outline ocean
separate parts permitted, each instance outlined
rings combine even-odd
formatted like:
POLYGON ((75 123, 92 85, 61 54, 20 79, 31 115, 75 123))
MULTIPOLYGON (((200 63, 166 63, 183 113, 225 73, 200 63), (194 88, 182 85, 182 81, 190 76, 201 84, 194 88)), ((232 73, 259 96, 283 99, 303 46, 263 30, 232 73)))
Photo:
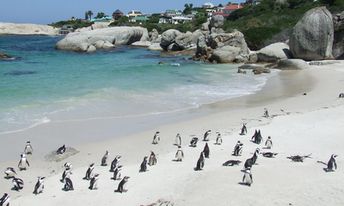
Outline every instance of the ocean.
POLYGON ((203 105, 257 92, 262 88, 270 75, 263 75, 255 76, 249 72, 247 75, 237 74, 237 65, 220 65, 200 63, 189 60, 187 56, 161 56, 159 52, 125 46, 119 47, 109 51, 101 51, 90 54, 70 52, 55 50, 54 45, 63 37, 39 36, 17 36, 0 36, 0 52, 4 52, 17 57, 15 61, 0 61, 0 135, 20 131, 51 122, 74 121, 92 119, 121 118, 130 118, 159 115, 197 108, 203 105))

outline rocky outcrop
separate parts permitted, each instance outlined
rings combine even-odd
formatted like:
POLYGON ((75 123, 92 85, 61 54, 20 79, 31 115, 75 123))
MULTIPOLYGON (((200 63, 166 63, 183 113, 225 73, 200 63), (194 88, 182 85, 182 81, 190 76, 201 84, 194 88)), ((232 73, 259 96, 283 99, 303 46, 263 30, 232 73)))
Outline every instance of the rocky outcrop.
POLYGON ((0 35, 3 34, 22 35, 58 35, 59 31, 59 29, 47 25, 29 24, 25 24, 5 23, 1 23, 0 21, 0 35))
POLYGON ((298 23, 294 27, 290 38, 289 45, 294 58, 298 58, 306 60, 317 60, 328 59, 333 58, 332 53, 332 48, 334 36, 334 31, 332 17, 331 13, 324 7, 318 7, 308 11, 298 23))
POLYGON ((245 64, 238 67, 238 73, 241 73, 246 74, 246 71, 244 70, 250 70, 256 75, 264 73, 269 73, 271 72, 269 68, 266 67, 266 65, 256 64, 245 64))
POLYGON ((97 49, 97 45, 102 49, 108 49, 113 47, 116 45, 129 45, 137 41, 146 41, 148 38, 148 33, 147 29, 140 27, 110 27, 112 28, 107 28, 75 33, 71 33, 67 35, 64 39, 60 40, 56 45, 57 49, 74 51, 81 52, 91 51, 95 51, 92 45, 97 49), (100 43, 102 40, 104 43, 100 43), (104 47, 100 47, 101 44, 104 47))
POLYGON ((236 63, 247 62, 249 57, 250 52, 245 41, 244 36, 241 32, 237 31, 233 31, 235 32, 229 33, 211 34, 208 39, 207 44, 213 51, 209 59, 211 61, 215 61, 218 63, 229 63, 234 62, 236 63))
POLYGON ((282 70, 298 70, 305 69, 309 68, 309 65, 304 60, 300 59, 284 59, 279 61, 276 68, 282 70))
POLYGON ((131 44, 132 46, 141 47, 148 47, 152 45, 153 44, 149 41, 138 41, 136 42, 135 42, 131 44))
POLYGON ((334 30, 334 35, 333 50, 332 50, 334 58, 339 59, 344 59, 344 12, 342 12, 333 16, 334 30))
POLYGON ((163 51, 163 49, 160 45, 160 43, 152 43, 148 48, 149 50, 156 51, 163 51))
POLYGON ((160 44, 161 46, 164 50, 168 50, 168 47, 172 44, 176 43, 175 42, 176 37, 180 35, 182 33, 179 31, 174 29, 170 29, 162 33, 161 40, 160 44))
POLYGON ((257 56, 257 61, 260 62, 277 62, 278 60, 291 58, 291 53, 287 44, 283 43, 279 42, 281 43, 275 43, 267 46, 256 52, 257 56))
POLYGON ((96 22, 90 26, 81 28, 75 30, 74 32, 82 32, 94 30, 99 29, 107 28, 109 27, 109 23, 107 22, 96 22))
POLYGON ((225 20, 223 16, 221 15, 214 15, 216 16, 212 16, 212 18, 210 20, 210 24, 209 24, 211 28, 222 28, 222 27, 224 24, 224 20, 225 20))
POLYGON ((154 29, 150 32, 149 33, 149 40, 153 43, 159 43, 161 41, 161 37, 156 29, 154 29))

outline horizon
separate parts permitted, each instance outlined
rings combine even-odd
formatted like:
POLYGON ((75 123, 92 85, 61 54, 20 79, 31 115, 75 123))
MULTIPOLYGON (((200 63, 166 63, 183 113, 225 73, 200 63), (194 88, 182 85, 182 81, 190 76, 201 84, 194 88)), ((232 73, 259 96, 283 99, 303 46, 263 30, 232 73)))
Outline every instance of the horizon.
POLYGON ((83 19, 86 11, 90 10, 94 13, 94 17, 98 12, 103 12, 106 14, 111 16, 117 8, 126 14, 131 10, 139 10, 146 14, 163 12, 168 9, 174 9, 183 10, 186 3, 192 3, 196 7, 202 6, 205 2, 210 2, 215 5, 222 4, 227 4, 228 2, 237 3, 245 2, 245 0, 234 0, 230 1, 216 0, 212 1, 202 0, 177 0, 165 2, 162 4, 158 4, 152 8, 151 5, 154 5, 155 1, 151 0, 137 1, 138 0, 114 1, 107 1, 103 0, 97 1, 85 2, 81 0, 73 0, 73 5, 71 5, 70 1, 64 0, 57 2, 49 2, 45 0, 36 0, 33 2, 18 0, 12 0, 1 3, 5 6, 0 7, 0 22, 19 23, 49 24, 55 22, 69 19, 72 17, 83 19))

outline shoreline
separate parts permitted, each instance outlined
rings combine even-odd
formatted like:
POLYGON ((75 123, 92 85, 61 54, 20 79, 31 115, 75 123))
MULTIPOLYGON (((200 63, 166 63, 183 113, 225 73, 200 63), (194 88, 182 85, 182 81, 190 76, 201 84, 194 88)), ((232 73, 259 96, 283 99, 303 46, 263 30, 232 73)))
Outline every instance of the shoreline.
MULTIPOLYGON (((21 193, 9 192, 14 203, 22 203, 42 205, 38 200, 44 200, 56 205, 67 197, 66 205, 71 205, 81 198, 89 205, 101 201, 102 205, 111 205, 111 200, 128 205, 149 204, 161 198, 175 202, 179 205, 199 205, 206 200, 208 205, 220 197, 225 199, 218 205, 227 205, 229 200, 221 188, 212 190, 208 188, 203 189, 208 192, 215 191, 214 197, 207 196, 208 200, 193 191, 198 191, 198 187, 204 188, 205 184, 215 183, 231 190, 230 194, 235 196, 233 203, 237 203, 243 198, 236 196, 248 192, 253 195, 245 205, 249 205, 257 200, 252 197, 258 197, 267 192, 266 188, 267 180, 263 177, 268 170, 258 171, 258 169, 268 164, 269 160, 261 158, 254 175, 258 176, 257 187, 249 191, 244 187, 233 184, 222 184, 227 177, 223 175, 229 172, 230 176, 238 181, 241 177, 240 168, 235 169, 235 174, 231 169, 218 166, 230 157, 230 153, 239 136, 238 132, 242 122, 247 122, 249 131, 249 137, 255 128, 265 128, 262 136, 269 135, 264 132, 271 131, 273 139, 278 137, 280 128, 289 130, 278 122, 286 119, 290 122, 302 122, 306 125, 299 128, 291 126, 290 130, 300 132, 308 124, 313 123, 298 119, 310 116, 319 117, 318 113, 332 115, 343 112, 343 102, 338 100, 337 96, 340 91, 339 85, 344 80, 343 71, 331 70, 331 69, 344 63, 324 66, 314 66, 309 70, 284 72, 276 76, 275 80, 284 81, 292 83, 298 82, 302 85, 295 85, 294 90, 282 84, 280 88, 271 80, 260 93, 246 96, 230 101, 226 101, 205 106, 204 110, 219 111, 208 115, 184 121, 166 125, 127 136, 94 143, 79 144, 76 148, 79 153, 61 162, 47 162, 37 157, 37 146, 32 158, 32 168, 25 172, 20 172, 20 176, 28 182, 21 193), (212 158, 207 162, 205 171, 198 173, 191 170, 203 145, 202 141, 195 150, 187 146, 190 139, 189 135, 196 134, 199 138, 208 129, 213 129, 212 142, 214 138, 214 134, 217 130, 223 134, 224 145, 216 147, 211 144, 212 158), (124 166, 123 175, 133 176, 128 186, 129 192, 121 196, 113 195, 113 190, 118 185, 110 180, 111 173, 107 172, 107 168, 99 167, 100 158, 107 148, 110 152, 110 159, 119 153, 124 157, 121 162, 124 166), (62 166, 65 161, 73 163, 74 180, 78 186, 75 192, 69 193, 61 191, 62 184, 57 181, 63 170, 62 166), (99 190, 93 191, 86 190, 88 182, 80 181, 90 162, 95 162, 97 171, 103 175, 99 190), (175 134, 179 132, 182 136, 184 151, 186 155, 185 161, 179 165, 170 163, 176 149, 173 145, 175 134), (137 175, 139 165, 144 155, 148 155, 151 149, 158 155, 158 165, 151 167, 149 172, 137 175), (31 193, 36 176, 43 175, 47 176, 45 193, 34 197, 31 193), (157 129, 161 132, 162 141, 157 145, 151 145, 152 136, 157 129), (262 118, 262 113, 265 106, 274 117, 270 119, 262 118), (152 193, 143 186, 149 182, 152 184, 152 193), (276 95, 271 89, 284 91, 284 93, 276 95), (310 82, 303 82, 294 77, 304 78, 310 82), (160 185, 159 181, 165 181, 166 186, 160 185), (199 178, 205 179, 203 183, 198 181, 199 178), (159 182, 151 182, 155 177, 159 182), (183 186, 182 191, 176 189, 183 186), (304 97, 303 92, 308 92, 304 97), (211 178, 215 175, 218 179, 211 178), (188 195, 183 195, 183 190, 188 195), (167 175, 173 171, 173 175, 167 175), (261 177, 265 180, 261 183, 261 177), (139 194, 142 198, 135 196, 139 194)), ((290 146, 285 148, 277 143, 276 149, 284 156, 293 152, 300 154, 311 152, 313 143, 307 142, 310 138, 300 139, 298 144, 293 143, 297 137, 278 140, 290 146), (305 144, 309 145, 302 149, 305 144)), ((280 160, 281 169, 275 168, 278 172, 269 178, 274 178, 284 174, 280 169, 287 170, 291 173, 286 176, 299 174, 286 166, 288 162, 280 160)), ((246 149, 244 155, 240 157, 243 161, 253 151, 255 146, 243 140, 250 149, 246 149)), ((16 161, 0 162, 1 168, 16 165, 16 161)), ((1 179, 0 184, 9 188, 11 184, 9 180, 1 179)), ((301 172, 308 168, 313 169, 320 166, 307 164, 301 172)), ((281 198, 278 205, 286 205, 281 195, 274 194, 281 198)), ((316 172, 309 181, 323 173, 316 172)), ((268 199, 260 201, 258 205, 263 205, 268 199)), ((336 137, 341 130, 334 130, 336 137)), ((338 178, 343 175, 340 173, 334 173, 338 178)), ((335 148, 343 145, 341 140, 335 148)), ((292 202, 303 202, 296 198, 292 202)), ((319 153, 328 155, 327 150, 319 153)), ((337 119, 333 119, 338 124, 342 124, 337 119)), ((295 164, 294 169, 302 167, 295 164)), ((313 128, 314 132, 318 132, 318 128, 313 128)), ((330 139, 336 144, 337 139, 330 139)), ((328 176, 324 181, 331 181, 328 176)), ((0 192, 7 192, 2 187, 0 192)), ((337 154, 341 155, 340 151, 336 150, 337 154)), ((92 126, 86 129, 92 130, 92 126)), ((32 141, 35 150, 35 142, 32 141)), ((326 141, 324 138, 320 143, 326 141)), ((338 164, 344 162, 340 160, 338 164)), ((303 205, 307 205, 304 201, 303 205)))

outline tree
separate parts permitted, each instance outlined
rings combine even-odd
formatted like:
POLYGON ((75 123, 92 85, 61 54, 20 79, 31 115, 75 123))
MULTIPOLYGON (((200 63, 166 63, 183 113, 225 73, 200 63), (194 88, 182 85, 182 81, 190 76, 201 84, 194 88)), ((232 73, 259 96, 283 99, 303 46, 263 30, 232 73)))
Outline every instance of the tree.
POLYGON ((193 4, 192 3, 190 4, 185 4, 184 7, 183 14, 187 15, 192 13, 193 8, 193 4))
POLYGON ((95 18, 100 19, 106 16, 104 12, 98 12, 95 18))
POLYGON ((324 4, 331 6, 335 3, 335 0, 322 0, 320 1, 323 5, 324 4))
POLYGON ((88 20, 89 18, 87 10, 85 13, 85 20, 88 20))
POLYGON ((93 14, 93 13, 90 9, 89 11, 87 11, 89 21, 90 19, 91 21, 93 14))
POLYGON ((223 7, 223 5, 221 3, 217 6, 219 7, 223 7))

